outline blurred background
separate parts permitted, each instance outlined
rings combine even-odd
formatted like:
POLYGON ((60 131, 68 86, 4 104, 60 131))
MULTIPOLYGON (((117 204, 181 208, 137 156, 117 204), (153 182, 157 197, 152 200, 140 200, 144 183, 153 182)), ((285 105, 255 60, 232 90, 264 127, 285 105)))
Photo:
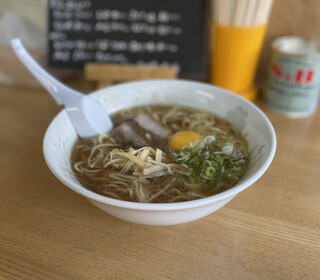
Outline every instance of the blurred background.
POLYGON ((319 12, 320 8, 320 1, 316 0, 306 0, 302 1, 296 0, 274 0, 269 20, 269 25, 267 31, 265 40, 262 51, 257 75, 257 79, 261 82, 265 81, 267 73, 267 68, 271 53, 271 42, 278 37, 285 36, 300 36, 312 39, 320 40, 320 34, 318 31, 320 28, 319 12))
MULTIPOLYGON (((10 82, 6 78, 6 72, 9 71, 9 74, 16 70, 15 66, 11 65, 9 70, 5 69, 10 63, 7 50, 10 37, 19 35, 28 49, 33 51, 35 56, 42 60, 46 50, 47 10, 47 0, 30 0, 26 1, 20 0, 14 0, 8 1, 4 0, 0 0, 0 64, 2 65, 0 69, 0 82, 5 83, 10 82)), ((257 84, 264 84, 268 71, 268 64, 270 59, 271 49, 271 42, 276 38, 282 36, 295 35, 315 39, 320 39, 320 22, 318 19, 318 12, 320 9, 320 1, 316 0, 275 0, 273 4, 258 66, 256 78, 257 84)), ((24 82, 28 84, 27 80, 23 80, 16 72, 18 82, 24 82)), ((34 83, 28 83, 33 85, 34 83)))

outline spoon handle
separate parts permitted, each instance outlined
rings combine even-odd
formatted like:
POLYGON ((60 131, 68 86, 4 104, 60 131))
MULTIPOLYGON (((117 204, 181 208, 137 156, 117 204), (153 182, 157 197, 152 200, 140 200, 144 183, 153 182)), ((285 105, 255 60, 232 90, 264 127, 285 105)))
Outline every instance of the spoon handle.
POLYGON ((62 84, 44 70, 28 53, 22 45, 20 39, 15 39, 10 42, 14 51, 24 65, 52 96, 59 105, 64 104, 66 111, 73 126, 80 137, 90 137, 109 132, 112 128, 113 125, 111 120, 104 108, 99 103, 83 94, 80 93, 62 84))
POLYGON ((52 96, 59 105, 61 105, 64 103, 63 98, 60 93, 61 92, 69 91, 72 90, 62 84, 57 80, 51 76, 43 69, 40 66, 29 54, 25 49, 21 43, 20 39, 14 39, 11 41, 11 45, 14 51, 21 61, 25 66, 42 85, 52 96))

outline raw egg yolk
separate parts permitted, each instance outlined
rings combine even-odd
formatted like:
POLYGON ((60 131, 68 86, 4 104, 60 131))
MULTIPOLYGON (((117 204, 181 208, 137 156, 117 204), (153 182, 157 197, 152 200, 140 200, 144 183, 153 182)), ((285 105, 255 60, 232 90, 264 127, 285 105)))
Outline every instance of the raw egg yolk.
POLYGON ((183 147, 189 145, 190 142, 203 139, 201 138, 203 137, 199 134, 195 132, 189 131, 182 131, 175 133, 170 139, 168 144, 169 144, 170 147, 175 149, 177 150, 181 150, 182 148, 183 147))

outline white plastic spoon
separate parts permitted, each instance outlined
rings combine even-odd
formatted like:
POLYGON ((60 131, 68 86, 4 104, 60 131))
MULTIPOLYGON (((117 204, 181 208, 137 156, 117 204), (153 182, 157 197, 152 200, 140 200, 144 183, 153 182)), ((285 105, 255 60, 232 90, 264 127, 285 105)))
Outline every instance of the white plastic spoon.
POLYGON ((15 39, 11 41, 11 45, 14 51, 24 65, 52 96, 59 105, 64 105, 71 122, 76 131, 81 138, 90 137, 106 133, 111 130, 113 125, 111 120, 104 108, 97 102, 89 97, 74 90, 62 84, 43 69, 37 63, 29 54, 22 45, 20 39, 15 39))

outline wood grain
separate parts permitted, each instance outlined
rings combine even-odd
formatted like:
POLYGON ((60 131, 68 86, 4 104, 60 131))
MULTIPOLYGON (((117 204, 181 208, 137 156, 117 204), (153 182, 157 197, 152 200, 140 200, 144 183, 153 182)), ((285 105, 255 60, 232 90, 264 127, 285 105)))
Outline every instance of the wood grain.
POLYGON ((155 227, 136 225, 119 220, 97 209, 86 200, 59 183, 47 168, 42 155, 42 142, 45 131, 51 120, 60 109, 49 96, 42 90, 0 86, 0 279, 153 279, 317 279, 320 274, 320 144, 320 112, 308 119, 289 119, 272 112, 262 104, 258 104, 266 113, 275 127, 278 139, 277 153, 272 164, 264 176, 256 183, 214 214, 194 222, 171 227, 155 227))
POLYGON ((87 80, 92 81, 103 81, 107 79, 108 81, 117 82, 134 80, 149 79, 160 79, 158 78, 167 79, 177 79, 177 72, 176 68, 168 66, 161 66, 157 67, 151 66, 146 66, 127 64, 109 64, 95 63, 91 62, 86 64, 84 70, 85 76, 87 80))

